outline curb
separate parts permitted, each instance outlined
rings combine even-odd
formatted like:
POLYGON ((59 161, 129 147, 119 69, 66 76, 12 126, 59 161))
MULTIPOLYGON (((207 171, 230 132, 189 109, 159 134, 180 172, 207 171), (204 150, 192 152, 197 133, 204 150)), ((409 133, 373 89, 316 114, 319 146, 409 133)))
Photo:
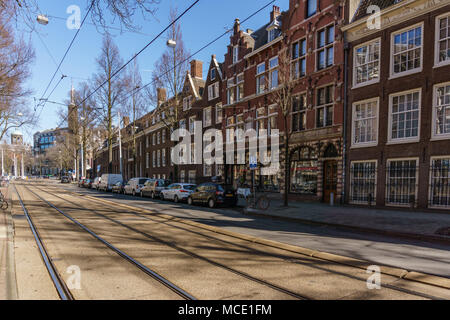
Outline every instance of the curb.
MULTIPOLYGON (((129 209, 143 213, 149 213, 168 220, 182 223, 220 234, 255 243, 316 258, 365 270, 373 264, 366 261, 324 252, 309 249, 279 242, 242 234, 227 230, 172 216, 155 212, 151 210, 103 199, 73 192, 77 195, 100 202, 129 209)), ((450 278, 441 277, 394 267, 384 266, 380 265, 380 273, 412 281, 446 289, 450 289, 450 278)))
POLYGON ((337 227, 338 228, 369 233, 408 239, 414 240, 418 240, 437 243, 441 244, 450 245, 450 237, 447 237, 435 235, 430 235, 418 234, 403 232, 391 231, 365 227, 340 224, 336 223, 316 221, 308 219, 299 218, 274 215, 259 212, 259 211, 243 208, 243 214, 256 216, 282 220, 290 221, 314 225, 337 227))

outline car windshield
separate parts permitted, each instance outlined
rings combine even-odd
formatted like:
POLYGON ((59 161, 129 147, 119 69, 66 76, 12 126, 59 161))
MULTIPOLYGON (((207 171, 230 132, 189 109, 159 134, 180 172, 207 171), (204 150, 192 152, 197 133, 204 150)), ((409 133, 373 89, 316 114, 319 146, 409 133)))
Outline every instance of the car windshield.
POLYGON ((196 187, 196 185, 185 185, 184 184, 183 189, 188 190, 194 190, 196 187))
POLYGON ((139 179, 138 184, 142 185, 146 183, 147 179, 139 179))

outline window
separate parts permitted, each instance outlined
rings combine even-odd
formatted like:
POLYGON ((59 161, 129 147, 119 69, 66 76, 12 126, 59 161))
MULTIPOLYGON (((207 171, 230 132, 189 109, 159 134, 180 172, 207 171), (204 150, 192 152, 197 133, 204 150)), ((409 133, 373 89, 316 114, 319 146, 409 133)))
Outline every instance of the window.
POLYGON ((236 133, 236 137, 237 141, 242 141, 244 138, 244 134, 245 134, 244 130, 245 128, 243 114, 240 114, 236 116, 236 129, 237 129, 236 133))
POLYGON ((157 167, 160 167, 161 165, 161 151, 159 150, 157 150, 157 167))
POLYGON ((272 129, 277 129, 278 127, 278 118, 277 105, 271 105, 273 106, 269 106, 268 117, 268 135, 270 135, 272 129))
POLYGON ((352 162, 350 169, 350 202, 355 203, 360 203, 372 205, 372 204, 376 204, 376 176, 377 170, 376 161, 367 161, 363 162, 352 162))
POLYGON ((354 55, 354 86, 365 83, 365 84, 372 83, 379 80, 379 68, 380 46, 380 38, 374 41, 355 48, 354 55))
POLYGON ((235 87, 234 78, 232 78, 227 81, 227 104, 233 104, 235 101, 235 87))
POLYGON ((157 144, 159 145, 161 141, 161 135, 159 131, 157 134, 157 144))
POLYGON ((417 160, 388 160, 387 167, 387 177, 386 200, 387 204, 400 205, 408 205, 416 203, 417 175, 417 160))
POLYGON ((269 60, 269 79, 270 89, 274 89, 274 88, 278 87, 278 57, 275 57, 269 60))
POLYGON ((191 143, 190 149, 191 147, 190 160, 190 164, 196 164, 195 153, 195 143, 191 143))
POLYGON ((306 129, 306 111, 307 107, 306 98, 306 94, 302 94, 297 96, 293 97, 292 106, 292 130, 293 132, 302 131, 306 129))
POLYGON ((192 105, 192 96, 188 96, 183 99, 183 111, 185 111, 191 109, 192 105))
POLYGON ((233 49, 233 64, 237 63, 238 62, 238 58, 239 48, 238 46, 234 46, 233 49))
POLYGON ((212 122, 212 108, 210 107, 206 108, 205 107, 203 114, 203 123, 204 127, 206 127, 211 126, 212 122))
POLYGON ((162 157, 161 161, 162 163, 162 167, 165 167, 166 165, 166 150, 164 149, 162 149, 162 157))
POLYGON ((188 183, 190 183, 195 184, 196 182, 196 171, 194 170, 190 170, 188 174, 189 174, 189 178, 188 176, 189 180, 188 183))
POLYGON ((413 28, 393 34, 392 43, 393 52, 391 66, 391 75, 401 75, 412 72, 420 71, 421 67, 422 45, 422 26, 418 26, 413 28))
POLYGON ((216 82, 208 86, 208 100, 211 100, 219 97, 219 82, 216 82))
POLYGON ((166 131, 164 128, 162 131, 162 143, 164 144, 166 140, 166 131))
POLYGON ((297 79, 300 77, 304 76, 306 73, 306 39, 302 39, 292 45, 292 77, 293 79, 297 79))
POLYGON ((365 100, 367 101, 358 102, 353 104, 352 129, 352 145, 354 146, 358 145, 365 146, 372 146, 377 144, 378 130, 378 99, 365 100))
POLYGON ((291 154, 290 163, 291 170, 290 189, 290 193, 308 194, 313 195, 317 194, 317 186, 319 169, 317 155, 314 149, 307 147, 303 147, 296 150, 291 154))
POLYGON ((434 106, 433 117, 433 137, 436 138, 442 137, 446 138, 450 138, 450 83, 442 85, 435 86, 435 96, 433 106, 434 106))
POLYGON ((216 69, 214 68, 212 68, 210 74, 210 78, 211 80, 215 80, 216 78, 216 69))
POLYGON ((317 128, 329 126, 333 125, 333 111, 334 91, 334 87, 331 85, 317 90, 317 104, 316 108, 317 112, 316 117, 316 126, 317 128))
POLYGON ((307 7, 306 5, 307 11, 307 17, 309 17, 313 15, 317 12, 317 0, 307 0, 307 7))
POLYGON ((152 154, 152 166, 155 167, 156 167, 156 151, 153 151, 152 154))
POLYGON ((186 171, 182 170, 180 172, 180 181, 181 183, 185 183, 185 172, 186 171))
POLYGON ((217 104, 216 107, 216 123, 221 123, 223 118, 223 111, 222 106, 221 104, 217 104))
POLYGON ((209 177, 212 176, 212 165, 210 165, 204 164, 203 167, 203 174, 205 177, 209 177))
POLYGON ((149 137, 147 134, 146 139, 146 148, 149 148, 150 144, 149 137))
POLYGON ((152 136, 152 144, 153 146, 156 145, 156 136, 154 133, 152 136))
POLYGON ((194 134, 195 124, 196 117, 194 116, 193 116, 189 118, 189 130, 190 134, 194 134))
POLYGON ((150 155, 147 151, 146 156, 146 169, 148 169, 150 165, 150 155))
POLYGON ((435 53, 436 51, 436 65, 442 64, 446 64, 450 63, 450 14, 446 14, 445 16, 438 17, 436 23, 436 33, 437 37, 436 46, 435 53))
POLYGON ((390 141, 401 140, 399 141, 407 140, 411 140, 415 141, 419 139, 419 123, 420 101, 420 90, 418 91, 398 94, 390 96, 390 114, 389 121, 390 133, 388 139, 390 141))
POLYGON ((186 121, 185 119, 181 119, 179 122, 179 128, 182 129, 186 129, 186 121))
POLYGON ((278 29, 274 28, 268 31, 268 42, 270 42, 274 40, 275 40, 277 34, 277 30, 278 29))
POLYGON ((241 101, 244 97, 244 74, 241 74, 237 76, 237 83, 236 101, 241 101))
POLYGON ((265 80, 265 63, 263 63, 257 66, 256 81, 256 93, 259 94, 264 92, 266 87, 265 80))
POLYGON ((431 165, 430 197, 429 195, 430 206, 437 207, 441 207, 450 208, 450 156, 445 157, 432 159, 431 165))
POLYGON ((333 65, 334 59, 334 25, 325 28, 321 30, 317 33, 317 70, 323 69, 333 65))

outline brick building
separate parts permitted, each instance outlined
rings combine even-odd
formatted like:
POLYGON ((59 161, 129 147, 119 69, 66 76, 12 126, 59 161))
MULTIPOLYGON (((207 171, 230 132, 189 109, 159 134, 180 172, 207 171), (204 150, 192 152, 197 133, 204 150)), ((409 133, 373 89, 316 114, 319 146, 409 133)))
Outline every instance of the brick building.
POLYGON ((351 203, 384 206, 396 206, 450 209, 450 4, 448 0, 434 0, 373 1, 363 0, 359 3, 353 3, 350 7, 357 8, 350 24, 344 27, 349 46, 347 131, 348 151, 346 170, 348 181, 346 185, 346 200, 351 203), (380 8, 379 28, 373 24, 376 20, 366 14, 369 4, 377 4, 380 8))

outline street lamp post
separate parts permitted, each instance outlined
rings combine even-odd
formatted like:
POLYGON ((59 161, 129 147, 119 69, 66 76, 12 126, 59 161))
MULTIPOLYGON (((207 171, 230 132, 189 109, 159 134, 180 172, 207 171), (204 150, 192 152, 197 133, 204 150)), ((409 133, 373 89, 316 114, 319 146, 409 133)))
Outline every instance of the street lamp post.
MULTIPOLYGON (((176 129, 178 124, 178 99, 177 84, 177 80, 176 59, 176 49, 177 41, 173 39, 169 39, 167 42, 167 46, 173 49, 173 59, 174 65, 173 63, 174 69, 173 81, 174 97, 174 102, 175 106, 174 108, 175 120, 173 126, 174 124, 174 129, 176 129)), ((178 168, 176 164, 174 164, 174 179, 178 179, 178 168)))

